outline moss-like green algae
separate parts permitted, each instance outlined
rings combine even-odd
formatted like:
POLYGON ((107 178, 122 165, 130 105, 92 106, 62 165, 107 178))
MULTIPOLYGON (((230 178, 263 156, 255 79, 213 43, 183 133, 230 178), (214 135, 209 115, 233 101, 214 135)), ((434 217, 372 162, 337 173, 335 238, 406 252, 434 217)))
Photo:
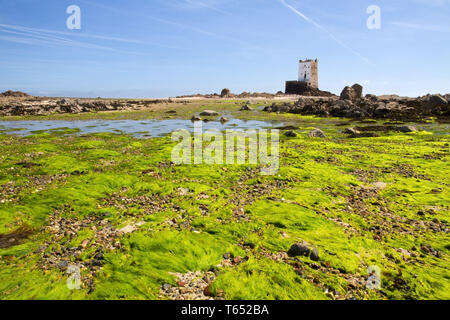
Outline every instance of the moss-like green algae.
MULTIPOLYGON (((238 265, 219 267, 211 290, 214 295, 221 290, 226 299, 326 299, 338 297, 376 299, 450 299, 449 240, 448 234, 450 195, 449 139, 447 135, 387 133, 373 138, 350 139, 339 133, 340 128, 329 126, 327 139, 307 138, 308 125, 297 130, 297 138, 281 138, 281 166, 278 176, 260 177, 258 167, 247 165, 236 166, 174 165, 170 163, 172 143, 168 137, 143 140, 120 134, 69 135, 65 132, 38 133, 29 137, 0 135, 1 154, 0 181, 2 188, 0 211, 0 234, 8 234, 26 223, 35 230, 34 235, 20 245, 0 250, 0 299, 161 299, 160 288, 165 283, 176 285, 175 272, 215 270, 225 254, 248 258, 238 265), (70 239, 56 240, 43 228, 55 213, 74 220, 99 215, 117 228, 140 221, 144 222, 131 234, 120 238, 120 249, 105 251, 102 269, 94 275, 94 288, 70 291, 66 285, 68 275, 57 268, 42 269, 42 255, 37 248, 51 241, 48 253, 66 246, 78 246, 96 235, 87 227, 70 239), (302 239, 319 248, 320 262, 313 262, 307 257, 289 261, 270 257, 288 250, 291 245, 302 239), (382 271, 382 291, 375 291, 353 284, 353 280, 367 279, 367 266, 378 265, 382 271), (382 181, 386 186, 374 192, 370 186, 382 181), (428 245, 440 254, 434 255, 422 249, 428 245), (243 214, 235 215, 242 205, 243 214)), ((87 251, 80 259, 90 260, 95 251, 87 251)), ((83 277, 87 276, 88 270, 82 270, 83 277)))

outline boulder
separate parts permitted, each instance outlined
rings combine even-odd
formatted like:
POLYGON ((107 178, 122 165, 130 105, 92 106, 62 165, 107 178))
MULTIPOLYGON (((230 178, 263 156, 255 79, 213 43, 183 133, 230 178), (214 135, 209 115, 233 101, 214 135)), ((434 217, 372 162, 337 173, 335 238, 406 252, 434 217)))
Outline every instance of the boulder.
POLYGON ((245 105, 239 110, 242 111, 253 111, 253 108, 246 104, 247 105, 245 105))
POLYGON ((296 243, 292 245, 288 252, 288 255, 292 257, 301 256, 310 257, 310 259, 314 261, 318 261, 319 259, 319 252, 317 248, 313 247, 307 243, 305 242, 299 242, 301 243, 296 243))
POLYGON ((218 116, 219 114, 218 112, 211 110, 205 110, 199 114, 201 115, 199 116, 218 116))
POLYGON ((345 100, 356 101, 362 99, 362 95, 363 89, 362 85, 356 84, 351 87, 347 86, 346 86, 341 93, 340 98, 341 100, 345 100))
POLYGON ((446 106, 448 104, 447 100, 442 97, 443 96, 437 95, 431 95, 429 99, 430 104, 434 107, 446 106))
POLYGON ((352 87, 354 90, 356 94, 357 98, 358 99, 362 99, 363 95, 363 86, 362 86, 358 84, 354 84, 352 87))
POLYGON ((202 121, 202 118, 198 116, 193 116, 191 119, 191 121, 195 122, 196 121, 202 121))
POLYGON ((326 137, 326 135, 322 130, 318 129, 316 129, 312 130, 309 134, 309 137, 313 137, 324 138, 326 137))
POLYGON ((309 256, 311 252, 311 249, 308 244, 303 242, 304 243, 296 243, 292 245, 288 252, 288 255, 292 257, 299 256, 309 256))
POLYGON ((221 91, 221 95, 219 96, 223 97, 227 97, 229 96, 231 92, 230 93, 230 89, 226 88, 225 88, 221 91))
POLYGON ((297 135, 293 130, 292 132, 291 130, 286 132, 283 134, 287 137, 297 137, 297 135))
POLYGON ((355 98, 356 94, 355 90, 352 88, 348 86, 346 86, 341 93, 340 98, 342 100, 353 100, 355 98))
POLYGON ((348 128, 344 130, 343 133, 346 134, 352 135, 356 135, 360 133, 359 131, 353 128, 348 128))
POLYGON ((416 127, 412 126, 402 126, 397 128, 398 131, 404 133, 416 132, 418 131, 416 127))

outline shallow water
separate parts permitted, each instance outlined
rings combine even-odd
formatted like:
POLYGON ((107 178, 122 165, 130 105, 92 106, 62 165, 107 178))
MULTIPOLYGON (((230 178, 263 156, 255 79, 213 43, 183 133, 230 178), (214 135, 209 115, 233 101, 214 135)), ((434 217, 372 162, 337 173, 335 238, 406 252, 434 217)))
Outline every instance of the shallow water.
MULTIPOLYGON (((0 132, 25 136, 31 135, 36 133, 58 131, 73 130, 77 130, 77 134, 105 133, 105 132, 130 134, 137 137, 159 137, 167 135, 175 131, 184 129, 192 132, 194 129, 194 123, 189 120, 174 120, 93 120, 71 121, 49 120, 0 121, 0 132)), ((224 124, 217 121, 205 122, 201 122, 203 131, 214 129, 220 130, 235 129, 265 129, 283 126, 283 122, 232 119, 224 124)))

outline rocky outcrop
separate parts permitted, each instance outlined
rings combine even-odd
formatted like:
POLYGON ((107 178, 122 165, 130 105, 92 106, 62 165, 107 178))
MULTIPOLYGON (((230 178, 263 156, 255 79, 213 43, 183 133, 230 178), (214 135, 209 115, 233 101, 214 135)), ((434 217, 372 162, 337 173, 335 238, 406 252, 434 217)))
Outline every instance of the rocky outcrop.
POLYGON ((8 90, 8 91, 1 93, 0 96, 7 97, 30 97, 32 96, 28 94, 20 91, 14 91, 8 90))
POLYGON ((223 97, 221 98, 228 97, 231 93, 230 89, 226 88, 225 88, 221 91, 221 95, 219 96, 223 97))
POLYGON ((450 95, 431 95, 415 98, 400 97, 394 95, 388 96, 362 95, 363 88, 358 85, 344 88, 344 89, 339 99, 333 97, 323 98, 303 97, 293 104, 289 103, 277 104, 275 103, 263 109, 266 111, 271 112, 301 114, 306 115, 314 115, 322 117, 340 117, 360 119, 365 118, 385 118, 403 120, 415 120, 432 116, 442 118, 450 117, 450 105, 447 99, 450 95))
POLYGON ((354 84, 352 87, 346 86, 341 93, 340 98, 342 100, 357 101, 363 98, 362 97, 363 88, 362 86, 358 84, 354 84))
POLYGON ((139 109, 165 101, 161 100, 113 100, 91 99, 58 99, 54 98, 24 97, 15 98, 7 97, 0 98, 0 116, 12 116, 35 115, 43 115, 69 113, 80 113, 91 112, 131 110, 139 109))

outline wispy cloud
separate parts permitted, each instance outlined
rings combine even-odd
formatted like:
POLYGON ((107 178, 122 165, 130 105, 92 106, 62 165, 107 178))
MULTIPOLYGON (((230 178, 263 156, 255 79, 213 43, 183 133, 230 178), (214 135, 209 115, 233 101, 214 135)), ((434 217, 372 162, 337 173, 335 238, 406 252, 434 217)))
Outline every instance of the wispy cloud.
POLYGON ((14 37, 1 35, 0 40, 32 45, 39 45, 55 47, 61 46, 65 46, 82 48, 109 51, 117 53, 137 55, 146 55, 145 53, 133 51, 122 50, 109 46, 99 45, 84 41, 73 40, 70 37, 76 38, 77 37, 115 42, 155 46, 170 49, 174 49, 178 50, 182 48, 171 46, 163 45, 147 41, 142 41, 130 39, 92 34, 80 33, 34 28, 22 26, 5 24, 0 24, 0 35, 3 34, 15 35, 14 37))
POLYGON ((414 0, 414 2, 419 3, 425 5, 438 7, 442 7, 450 4, 450 0, 414 0))
POLYGON ((421 24, 411 23, 405 22, 396 21, 388 23, 391 25, 403 28, 410 29, 427 31, 438 32, 450 32, 450 26, 437 25, 421 24))
POLYGON ((352 53, 357 56, 368 64, 373 65, 373 64, 369 59, 365 57, 355 50, 350 47, 321 25, 310 18, 291 5, 289 4, 284 0, 279 0, 281 3, 283 5, 299 16, 307 22, 324 32, 333 40, 341 46, 352 53))
POLYGON ((224 14, 228 14, 227 12, 219 8, 219 6, 220 2, 216 0, 180 0, 182 1, 178 1, 178 4, 184 7, 195 9, 200 8, 204 8, 224 14))
MULTIPOLYGON (((152 15, 134 12, 126 12, 120 11, 116 8, 86 0, 78 0, 84 3, 94 6, 122 15, 126 14, 131 17, 141 17, 155 21, 199 34, 234 43, 244 46, 250 49, 259 50, 263 50, 258 46, 250 43, 250 42, 237 39, 237 38, 219 34, 206 29, 197 27, 192 25, 159 17, 152 16, 152 15)), ((182 0, 180 1, 191 6, 203 6, 210 9, 218 9, 215 5, 219 3, 218 1, 208 0, 182 0)), ((227 1, 230 2, 231 0, 227 1)))

